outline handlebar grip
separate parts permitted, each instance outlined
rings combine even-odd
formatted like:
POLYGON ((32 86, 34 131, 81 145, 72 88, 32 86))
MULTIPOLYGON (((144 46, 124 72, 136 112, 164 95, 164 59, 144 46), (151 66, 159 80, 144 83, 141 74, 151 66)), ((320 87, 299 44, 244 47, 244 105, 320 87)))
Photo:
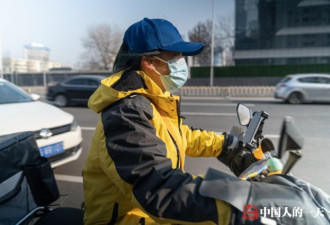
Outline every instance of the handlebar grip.
POLYGON ((255 149, 253 153, 255 158, 259 160, 264 159, 266 158, 262 150, 261 145, 256 149, 255 149))

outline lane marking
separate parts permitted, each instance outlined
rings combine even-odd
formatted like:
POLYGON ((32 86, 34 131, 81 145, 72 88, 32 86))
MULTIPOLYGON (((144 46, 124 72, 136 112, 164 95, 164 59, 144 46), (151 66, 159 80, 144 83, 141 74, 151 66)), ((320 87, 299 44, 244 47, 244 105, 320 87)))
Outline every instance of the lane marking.
POLYGON ((181 112, 181 115, 194 116, 236 116, 236 113, 216 113, 200 112, 181 112))
MULTIPOLYGON (((182 102, 181 105, 184 106, 232 106, 236 107, 237 105, 237 103, 196 103, 182 102)), ((249 107, 255 107, 255 104, 243 104, 249 107)))
MULTIPOLYGON (((83 183, 83 178, 80 176, 67 175, 61 174, 53 174, 55 175, 55 179, 59 181, 62 181, 76 183, 83 183)), ((279 138, 279 135, 275 135, 269 134, 270 135, 265 135, 265 137, 272 138, 279 138)), ((223 132, 217 132, 219 134, 223 132)))
POLYGON ((272 134, 266 135, 268 134, 264 135, 264 137, 269 138, 280 138, 280 135, 272 134))
MULTIPOLYGON (((280 138, 280 135, 274 134, 264 134, 263 136, 266 138, 272 138, 277 139, 275 138, 280 138)), ((222 131, 214 131, 219 135, 223 133, 223 131, 222 131)))
POLYGON ((83 178, 80 176, 65 175, 61 174, 55 174, 55 179, 57 180, 69 182, 79 183, 83 183, 83 178))
MULTIPOLYGON (((218 113, 200 112, 181 112, 182 115, 193 116, 236 116, 236 113, 218 113)), ((181 103, 181 105, 188 106, 235 106, 236 108, 237 104, 233 103, 181 103)), ((81 127, 82 130, 91 131, 95 131, 96 128, 94 127, 81 127)), ((256 105, 254 104, 244 104, 249 107, 253 107, 256 105)))
POLYGON ((94 127, 81 127, 82 130, 94 131, 96 128, 94 127))

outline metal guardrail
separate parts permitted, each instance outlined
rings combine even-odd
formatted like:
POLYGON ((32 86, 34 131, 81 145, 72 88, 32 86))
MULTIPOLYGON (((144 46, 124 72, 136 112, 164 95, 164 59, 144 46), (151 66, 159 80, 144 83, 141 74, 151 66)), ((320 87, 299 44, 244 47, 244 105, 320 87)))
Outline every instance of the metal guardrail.
POLYGON ((47 88, 42 86, 20 86, 20 88, 21 88, 25 91, 30 94, 32 93, 37 94, 43 97, 46 96, 47 88))
MULTIPOLYGON (((266 97, 266 98, 274 96, 275 86, 239 86, 217 87, 211 87, 203 86, 199 87, 195 86, 184 86, 173 93, 185 97, 213 97, 230 98, 241 97, 239 98, 248 97, 252 98, 256 97, 266 97)), ((33 93, 38 94, 43 98, 45 98, 46 92, 46 88, 42 86, 24 86, 20 87, 29 93, 33 93)))
POLYGON ((179 90, 178 93, 181 96, 194 96, 199 97, 203 96, 212 97, 231 98, 240 97, 273 97, 274 95, 275 87, 273 86, 229 86, 227 87, 184 87, 179 90))

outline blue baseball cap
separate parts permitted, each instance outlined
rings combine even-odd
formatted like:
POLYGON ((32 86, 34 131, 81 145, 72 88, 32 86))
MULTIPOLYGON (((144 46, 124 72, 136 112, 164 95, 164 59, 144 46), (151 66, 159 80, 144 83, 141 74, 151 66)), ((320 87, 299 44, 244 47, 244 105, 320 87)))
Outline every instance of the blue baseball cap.
POLYGON ((155 52, 153 51, 165 50, 177 52, 181 52, 185 56, 192 56, 197 54, 201 52, 204 48, 204 44, 192 42, 185 42, 182 38, 177 29, 173 24, 166 20, 162 19, 152 19, 144 18, 144 19, 131 25, 125 32, 123 41, 128 45, 130 53, 145 54, 155 52))

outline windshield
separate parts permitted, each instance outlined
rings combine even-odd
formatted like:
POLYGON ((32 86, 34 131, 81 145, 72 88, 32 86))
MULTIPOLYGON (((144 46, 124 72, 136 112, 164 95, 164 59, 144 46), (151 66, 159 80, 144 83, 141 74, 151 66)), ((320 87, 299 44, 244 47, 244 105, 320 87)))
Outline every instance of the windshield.
POLYGON ((280 83, 285 83, 292 79, 292 77, 286 77, 282 78, 279 82, 280 83))
POLYGON ((0 80, 0 104, 10 103, 14 103, 29 102, 34 100, 26 93, 25 92, 14 85, 8 82, 1 82, 0 80))

